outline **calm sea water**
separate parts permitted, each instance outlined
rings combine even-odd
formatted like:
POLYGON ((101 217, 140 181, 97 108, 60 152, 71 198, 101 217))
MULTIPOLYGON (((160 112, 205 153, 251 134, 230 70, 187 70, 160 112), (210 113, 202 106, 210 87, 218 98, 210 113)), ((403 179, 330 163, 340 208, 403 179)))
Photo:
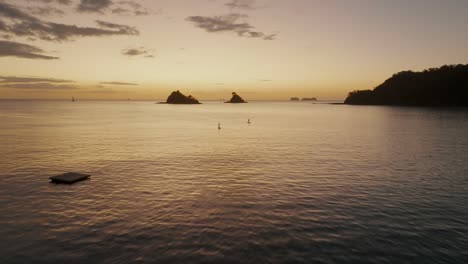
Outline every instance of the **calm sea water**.
POLYGON ((149 102, 120 102, 0 101, 0 263, 334 263, 468 263, 468 110, 392 107, 375 107, 283 102, 252 102, 241 106, 214 102, 188 106, 160 105, 149 102), (72 185, 49 184, 48 177, 68 171, 91 173, 93 179, 72 185), (220 120, 222 129, 216 129, 220 120))

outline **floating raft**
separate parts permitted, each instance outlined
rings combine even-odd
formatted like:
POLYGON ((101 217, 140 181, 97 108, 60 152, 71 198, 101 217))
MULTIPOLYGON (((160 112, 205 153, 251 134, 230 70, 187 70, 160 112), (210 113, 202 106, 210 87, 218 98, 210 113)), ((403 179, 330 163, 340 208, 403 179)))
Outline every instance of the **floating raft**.
POLYGON ((76 182, 82 181, 87 179, 92 175, 77 173, 73 172, 69 172, 67 173, 55 176, 49 177, 50 181, 55 183, 59 183, 72 184, 76 182))

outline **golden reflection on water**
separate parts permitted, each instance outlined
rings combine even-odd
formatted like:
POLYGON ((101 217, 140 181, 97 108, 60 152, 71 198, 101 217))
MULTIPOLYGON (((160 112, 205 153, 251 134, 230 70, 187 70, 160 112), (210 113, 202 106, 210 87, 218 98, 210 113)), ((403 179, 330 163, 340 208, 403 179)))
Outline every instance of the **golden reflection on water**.
POLYGON ((133 260, 145 263, 163 262, 250 261, 282 262, 287 259, 297 262, 355 260, 374 260, 378 257, 388 262, 401 262, 411 253, 422 260, 449 260, 456 264, 466 252, 461 249, 466 243, 468 211, 465 205, 468 168, 468 115, 465 111, 416 108, 354 107, 340 105, 276 102, 253 102, 240 106, 211 102, 195 106, 156 105, 151 102, 92 102, 2 101, 0 105, 0 185, 0 255, 8 257, 9 262, 85 261, 90 258, 103 263, 115 263, 133 260), (48 184, 47 177, 67 171, 78 171, 92 174, 91 180, 68 186, 48 184), (437 240, 431 239, 434 232, 444 233, 437 240), (220 120, 223 128, 218 132, 217 125, 220 120))

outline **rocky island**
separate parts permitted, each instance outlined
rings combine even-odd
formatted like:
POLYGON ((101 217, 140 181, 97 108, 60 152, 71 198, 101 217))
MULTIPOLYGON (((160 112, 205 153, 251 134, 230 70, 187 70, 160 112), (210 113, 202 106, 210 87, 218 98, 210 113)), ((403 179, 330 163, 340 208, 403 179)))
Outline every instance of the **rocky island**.
POLYGON ((317 98, 313 97, 311 98, 302 98, 302 101, 317 101, 317 98))
POLYGON ((238 95, 236 94, 238 93, 233 92, 232 94, 232 98, 228 101, 224 103, 248 103, 245 100, 238 95))
POLYGON ((301 100, 297 97, 292 97, 291 96, 290 101, 298 101, 301 100))
POLYGON ((195 98, 192 95, 186 96, 183 94, 178 90, 173 92, 172 92, 165 102, 168 104, 200 104, 200 102, 195 98))
POLYGON ((433 68, 425 70, 421 72, 405 71, 395 74, 373 90, 361 90, 350 92, 344 103, 352 105, 388 105, 411 106, 431 106, 435 107, 448 106, 468 106, 468 65, 446 65, 439 68, 433 68))

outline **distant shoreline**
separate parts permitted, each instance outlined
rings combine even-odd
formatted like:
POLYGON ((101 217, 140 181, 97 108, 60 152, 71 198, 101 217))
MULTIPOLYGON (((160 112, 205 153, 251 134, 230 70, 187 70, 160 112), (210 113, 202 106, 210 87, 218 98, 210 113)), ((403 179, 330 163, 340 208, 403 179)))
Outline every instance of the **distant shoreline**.
MULTIPOLYGON (((308 101, 292 102, 286 99, 276 100, 260 99, 255 100, 249 100, 249 102, 282 102, 293 103, 298 104, 296 103, 311 104, 331 104, 331 102, 336 102, 336 104, 344 104, 339 102, 343 102, 343 99, 337 100, 328 100, 308 101)), ((109 101, 142 102, 153 102, 158 103, 160 102, 165 103, 165 99, 129 99, 131 100, 125 99, 82 99, 76 98, 76 102, 85 101, 109 101)), ((69 99, 0 99, 0 101, 62 101, 67 102, 72 100, 69 99)), ((224 103, 224 101, 215 99, 211 100, 199 100, 205 102, 217 102, 224 103)))
POLYGON ((444 107, 468 107, 468 65, 460 65, 445 65, 439 68, 432 68, 420 72, 404 71, 397 73, 372 90, 358 90, 350 92, 344 103, 350 105, 375 105, 398 106, 444 107))

